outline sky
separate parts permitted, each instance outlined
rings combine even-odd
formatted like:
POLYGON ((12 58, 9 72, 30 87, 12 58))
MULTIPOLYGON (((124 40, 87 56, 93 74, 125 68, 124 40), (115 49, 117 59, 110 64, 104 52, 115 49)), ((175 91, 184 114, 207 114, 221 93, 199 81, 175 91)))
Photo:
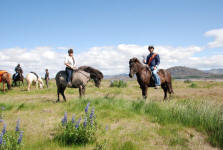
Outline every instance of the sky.
POLYGON ((128 60, 134 56, 142 60, 142 56, 148 55, 147 45, 154 45, 156 53, 160 55, 161 61, 160 68, 168 68, 174 66, 186 66, 205 70, 213 68, 223 68, 223 1, 221 0, 121 0, 37 0, 0 0, 0 70, 6 70, 13 74, 16 65, 20 63, 25 73, 34 71, 43 76, 45 68, 49 69, 51 77, 54 77, 57 72, 64 69, 64 59, 69 48, 73 48, 76 61, 78 66, 87 65, 94 67, 102 71, 106 75, 111 75, 125 73, 129 72, 128 60))

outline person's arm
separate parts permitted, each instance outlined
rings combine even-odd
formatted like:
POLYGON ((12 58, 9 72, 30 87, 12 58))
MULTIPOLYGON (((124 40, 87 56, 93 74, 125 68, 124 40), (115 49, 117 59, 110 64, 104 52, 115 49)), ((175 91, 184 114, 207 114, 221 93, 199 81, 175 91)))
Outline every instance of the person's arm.
POLYGON ((68 57, 66 57, 64 63, 66 66, 66 67, 71 68, 73 67, 68 63, 68 57))
POLYGON ((156 65, 156 69, 159 65, 160 63, 160 58, 158 54, 157 54, 155 58, 156 65))
POLYGON ((144 64, 148 64, 149 58, 150 55, 148 55, 145 62, 144 63, 144 64))

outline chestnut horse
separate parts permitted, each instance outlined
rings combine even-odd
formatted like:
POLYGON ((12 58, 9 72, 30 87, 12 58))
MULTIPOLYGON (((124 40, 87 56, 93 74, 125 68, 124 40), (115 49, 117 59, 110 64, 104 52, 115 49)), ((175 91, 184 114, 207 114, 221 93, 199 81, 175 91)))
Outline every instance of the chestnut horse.
MULTIPOLYGON (((140 87, 142 91, 142 95, 146 100, 147 96, 147 93, 148 87, 155 87, 154 77, 152 76, 152 72, 149 68, 149 67, 141 63, 138 59, 134 57, 135 58, 130 59, 129 64, 130 71, 129 76, 131 79, 136 73, 138 84, 139 82, 140 87)), ((167 96, 167 92, 170 94, 174 93, 172 87, 171 75, 168 71, 163 69, 159 69, 158 72, 159 78, 160 76, 161 86, 164 92, 164 100, 166 100, 167 96)))
POLYGON ((9 91, 11 88, 11 77, 10 73, 9 73, 6 71, 0 71, 0 82, 4 83, 3 84, 3 92, 5 92, 5 83, 7 83, 7 87, 9 91))

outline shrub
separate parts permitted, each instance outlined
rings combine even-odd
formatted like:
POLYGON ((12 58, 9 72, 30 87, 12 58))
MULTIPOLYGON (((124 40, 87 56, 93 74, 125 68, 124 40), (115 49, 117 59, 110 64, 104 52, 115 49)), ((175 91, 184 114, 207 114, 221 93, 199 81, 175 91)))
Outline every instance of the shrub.
POLYGON ((183 81, 185 82, 183 83, 192 83, 192 81, 188 79, 183 81))
POLYGON ((114 87, 123 88, 127 87, 127 83, 123 80, 113 80, 115 81, 112 80, 110 84, 110 87, 114 87))
POLYGON ((2 131, 0 135, 0 150, 20 150, 22 147, 22 143, 21 145, 23 135, 23 131, 20 131, 20 122, 18 119, 15 132, 7 132, 6 129, 6 124, 4 124, 2 131))
POLYGON ((81 124, 81 116, 76 122, 75 120, 75 116, 73 115, 71 121, 67 121, 67 113, 65 113, 63 118, 62 120, 62 124, 61 124, 59 129, 59 133, 56 137, 56 141, 57 139, 61 144, 66 145, 85 145, 85 144, 94 142, 96 139, 96 129, 97 131, 96 123, 96 119, 94 111, 94 108, 92 108, 91 112, 89 115, 88 111, 90 103, 88 103, 85 109, 85 113, 84 120, 81 124))
POLYGON ((192 83, 192 85, 191 83, 189 87, 192 88, 198 88, 198 85, 196 83, 192 83))

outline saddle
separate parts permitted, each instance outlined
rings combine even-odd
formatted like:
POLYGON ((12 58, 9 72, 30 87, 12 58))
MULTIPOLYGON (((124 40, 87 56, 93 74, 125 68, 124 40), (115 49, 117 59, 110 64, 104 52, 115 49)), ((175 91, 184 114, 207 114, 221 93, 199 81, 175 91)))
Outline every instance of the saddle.
POLYGON ((0 82, 2 82, 2 78, 3 74, 7 72, 8 71, 0 70, 0 82))

